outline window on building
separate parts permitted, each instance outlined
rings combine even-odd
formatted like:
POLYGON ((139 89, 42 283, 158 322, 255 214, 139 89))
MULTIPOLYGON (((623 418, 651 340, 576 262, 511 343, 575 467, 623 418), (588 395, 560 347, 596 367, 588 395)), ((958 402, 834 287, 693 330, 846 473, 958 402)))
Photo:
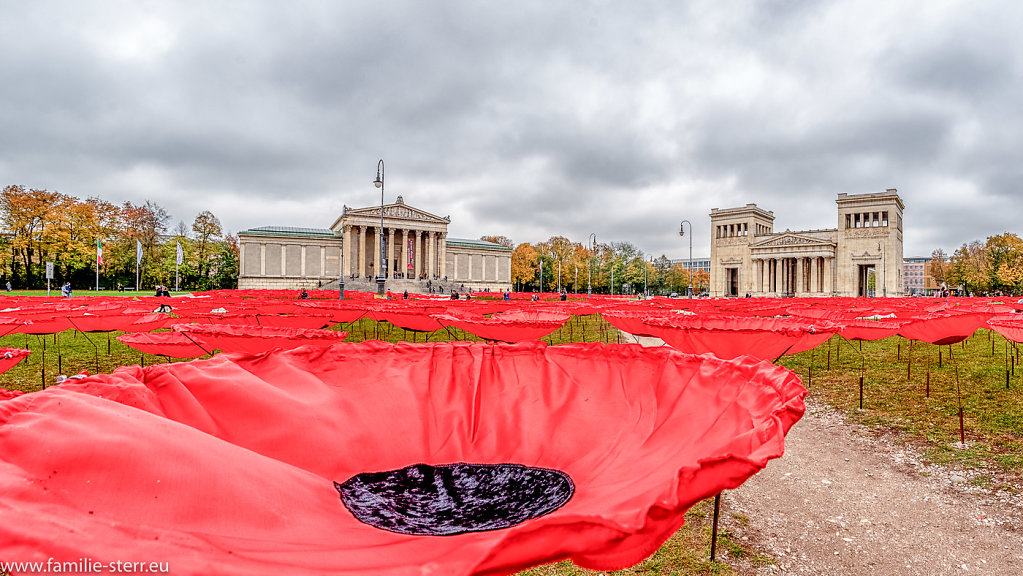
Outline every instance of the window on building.
POLYGON ((883 211, 882 213, 881 211, 881 226, 886 227, 888 226, 888 213, 887 211, 883 211))

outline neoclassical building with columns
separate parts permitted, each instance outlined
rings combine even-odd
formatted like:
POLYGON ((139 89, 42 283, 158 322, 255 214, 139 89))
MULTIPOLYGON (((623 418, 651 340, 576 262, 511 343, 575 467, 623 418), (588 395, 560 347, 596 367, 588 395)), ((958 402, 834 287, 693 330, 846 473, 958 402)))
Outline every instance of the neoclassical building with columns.
POLYGON ((358 289, 376 279, 383 244, 383 270, 389 284, 401 289, 413 289, 428 282, 436 286, 497 291, 511 289, 511 248, 487 241, 448 237, 449 216, 441 217, 405 204, 401 195, 393 204, 360 208, 346 207, 329 229, 270 226, 255 228, 239 232, 240 263, 238 288, 292 289, 336 287, 338 279, 343 276, 351 289, 358 289))
POLYGON ((739 296, 899 296, 903 295, 903 202, 894 188, 881 193, 839 194, 837 198, 837 228, 774 232, 774 214, 750 203, 742 208, 711 209, 711 258, 710 295, 716 297, 739 296))

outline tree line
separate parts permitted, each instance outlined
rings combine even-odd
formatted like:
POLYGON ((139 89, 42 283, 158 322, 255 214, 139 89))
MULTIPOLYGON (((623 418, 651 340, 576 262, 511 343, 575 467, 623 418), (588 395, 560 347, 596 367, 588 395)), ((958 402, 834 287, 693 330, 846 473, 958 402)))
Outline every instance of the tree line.
POLYGON ((20 185, 8 185, 0 193, 0 222, 4 226, 0 242, 0 272, 15 288, 36 289, 46 286, 45 262, 53 262, 55 283, 70 282, 75 289, 95 287, 97 267, 100 288, 135 287, 137 245, 142 246, 142 257, 138 264, 140 289, 153 287, 159 283, 174 288, 176 265, 181 289, 200 290, 237 287, 238 270, 238 241, 234 235, 225 235, 219 219, 209 211, 200 212, 189 228, 182 220, 172 231, 167 229, 172 217, 158 204, 148 201, 141 205, 125 202, 119 205, 97 198, 82 199, 53 191, 26 188, 20 185), (97 264, 98 249, 102 250, 102 264, 97 264), (179 243, 182 257, 181 265, 177 265, 179 243))
MULTIPOLYGON (((565 292, 585 293, 589 286, 595 294, 642 294, 645 285, 650 294, 668 295, 672 293, 685 294, 690 282, 690 272, 681 264, 675 264, 665 255, 654 258, 645 254, 630 242, 588 243, 574 242, 562 236, 554 236, 543 242, 514 244, 511 239, 501 236, 485 236, 481 238, 513 249, 511 260, 511 278, 515 290, 553 292, 560 288, 565 292)), ((706 271, 693 270, 692 281, 694 293, 701 293, 709 287, 709 275, 706 271)))
POLYGON ((949 257, 942 249, 933 250, 931 260, 931 275, 939 285, 955 288, 960 287, 966 293, 972 293, 976 295, 999 293, 1013 295, 1023 294, 1023 240, 1016 233, 1006 233, 989 237, 985 242, 975 240, 964 244, 949 257))

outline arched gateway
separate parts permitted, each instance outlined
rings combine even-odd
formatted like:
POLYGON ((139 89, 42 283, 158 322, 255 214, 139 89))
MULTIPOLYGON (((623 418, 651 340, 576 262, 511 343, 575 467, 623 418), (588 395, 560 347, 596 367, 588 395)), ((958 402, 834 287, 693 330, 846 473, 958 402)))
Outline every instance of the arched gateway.
POLYGON ((450 217, 441 217, 405 204, 400 195, 395 203, 383 206, 383 225, 381 229, 381 207, 352 208, 346 207, 329 229, 320 229, 268 226, 239 232, 240 260, 239 289, 273 289, 334 288, 342 274, 346 280, 346 289, 375 290, 382 243, 384 252, 383 267, 390 290, 427 291, 426 286, 498 291, 511 289, 511 248, 487 241, 451 238, 447 234, 450 217))

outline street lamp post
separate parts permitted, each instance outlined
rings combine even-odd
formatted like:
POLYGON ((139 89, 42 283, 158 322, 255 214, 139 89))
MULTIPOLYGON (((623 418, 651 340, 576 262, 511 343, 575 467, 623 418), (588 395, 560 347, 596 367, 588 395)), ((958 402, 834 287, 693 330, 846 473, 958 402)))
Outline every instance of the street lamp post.
POLYGON ((538 292, 541 293, 543 292, 543 284, 542 280, 543 276, 543 265, 542 258, 540 258, 539 261, 539 285, 538 292))
POLYGON ((611 266, 611 283, 610 287, 612 297, 614 294, 614 262, 612 257, 611 266))
POLYGON ((562 272, 561 267, 561 260, 555 252, 552 252, 551 257, 558 260, 558 265, 557 290, 560 295, 561 292, 561 276, 562 272))
POLYGON ((886 271, 886 251, 883 245, 883 243, 879 242, 879 249, 882 254, 882 296, 886 298, 886 282, 887 278, 886 271))
POLYGON ((596 249, 596 237, 595 233, 591 233, 589 238, 591 247, 591 257, 588 264, 588 284, 587 295, 589 298, 592 294, 592 262, 594 258, 594 253, 596 249))
POLYGON ((374 181, 374 185, 381 190, 380 226, 378 232, 380 247, 379 261, 377 267, 377 293, 380 297, 385 295, 385 282, 384 259, 385 251, 383 230, 384 186, 384 162, 381 158, 378 163, 376 180, 374 181))
POLYGON ((645 260, 643 264, 644 268, 644 298, 648 298, 649 296, 648 287, 647 270, 647 266, 645 260))
POLYGON ((687 220, 682 220, 680 227, 680 236, 685 236, 685 224, 689 224, 690 231, 689 238, 689 250, 688 273, 689 281, 688 294, 688 298, 692 298, 693 294, 692 281, 693 271, 692 248, 692 242, 693 230, 691 222, 687 220))

